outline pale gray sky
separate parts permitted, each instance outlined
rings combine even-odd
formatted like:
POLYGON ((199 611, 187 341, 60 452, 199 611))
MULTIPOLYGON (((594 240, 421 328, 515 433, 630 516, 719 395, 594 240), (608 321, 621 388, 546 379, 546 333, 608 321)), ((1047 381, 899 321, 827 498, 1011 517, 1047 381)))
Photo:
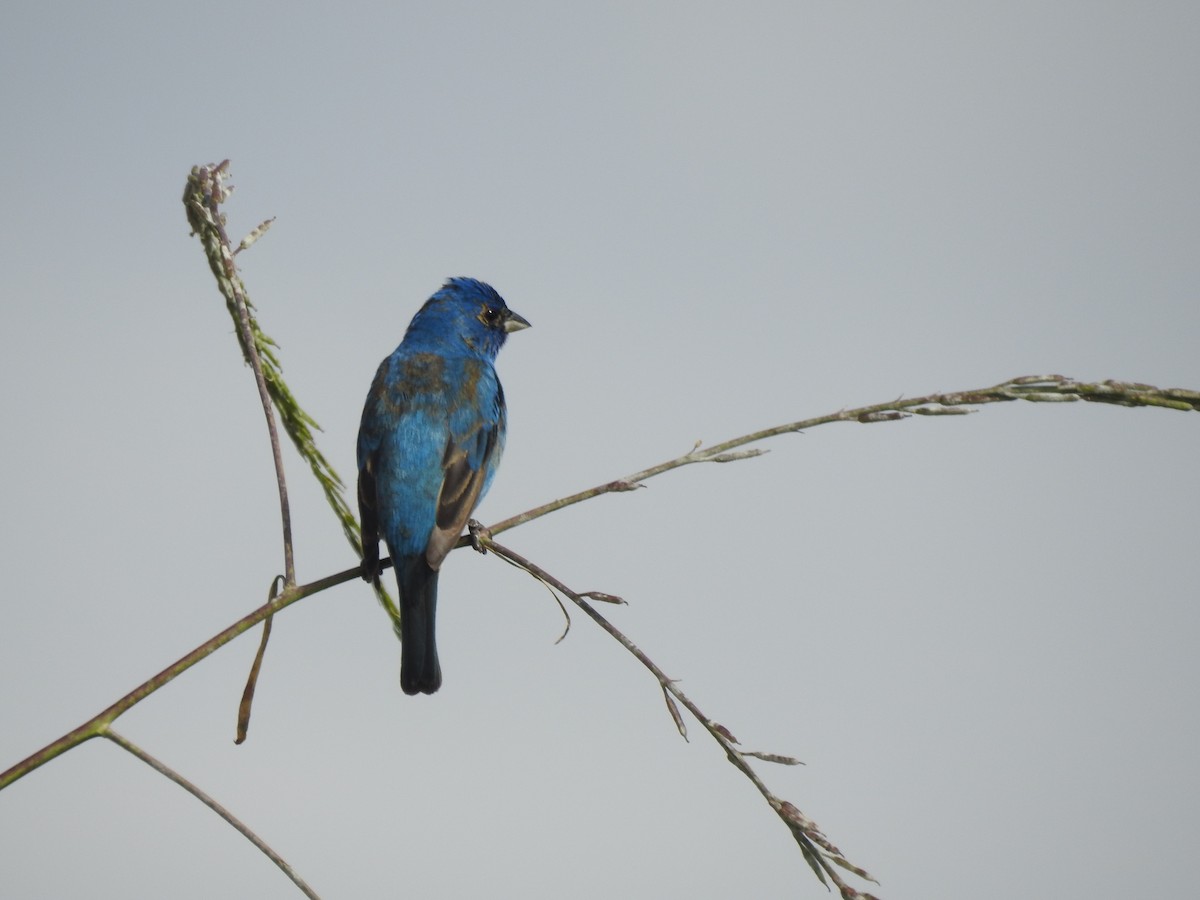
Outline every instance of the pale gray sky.
MULTIPOLYGON (((3 505, 0 547, 0 769, 62 734, 261 602, 282 564, 274 483, 258 398, 179 198, 190 166, 231 157, 237 192, 227 208, 235 236, 274 214, 275 229, 241 259, 243 275, 300 400, 322 425, 321 446, 349 483, 358 417, 371 376, 422 301, 450 274, 487 279, 535 326, 513 337, 498 362, 511 409, 507 458, 480 515, 487 522, 741 432, 862 404, 1047 372, 1199 388, 1200 8, 1193 3, 753 3, 263 4, 232 4, 8 4, 0 14, 0 240, 4 269, 0 332, 3 505)), ((671 473, 636 493, 602 498, 507 534, 504 541, 574 586, 626 596, 613 620, 750 748, 798 756, 806 768, 759 770, 880 883, 881 898, 1134 897, 1189 893, 1200 800, 1195 550, 1200 416, 1166 411, 1025 403, 959 418, 823 428, 773 441, 765 458, 671 473)), ((329 899, 418 897, 824 897, 784 827, 697 726, 680 740, 651 677, 583 617, 556 647, 563 620, 544 588, 494 559, 456 553, 443 569, 439 630, 445 685, 432 699, 400 694, 397 641, 366 586, 350 584, 303 602, 278 619, 247 745, 233 746, 236 706, 257 639, 236 641, 123 718, 119 729, 224 801, 329 899)), ((93 741, 0 794, 0 896, 16 898, 298 897, 278 871, 213 814, 113 746, 93 741)), ((307 582, 356 563, 315 488, 289 449, 299 578, 307 582)))

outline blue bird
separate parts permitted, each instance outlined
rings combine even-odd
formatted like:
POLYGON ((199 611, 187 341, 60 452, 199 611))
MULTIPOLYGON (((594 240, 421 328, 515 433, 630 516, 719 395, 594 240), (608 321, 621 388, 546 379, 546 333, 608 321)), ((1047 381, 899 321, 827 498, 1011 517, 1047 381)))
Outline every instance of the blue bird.
POLYGON ((442 682, 435 641, 436 588, 439 569, 495 476, 505 443, 506 405, 493 363, 508 334, 530 326, 524 318, 509 309, 493 287, 471 278, 452 278, 416 312, 400 345, 379 367, 365 403, 357 442, 358 488, 363 555, 362 578, 371 582, 380 576, 379 539, 384 539, 395 567, 400 598, 401 686, 405 694, 434 693, 442 682))

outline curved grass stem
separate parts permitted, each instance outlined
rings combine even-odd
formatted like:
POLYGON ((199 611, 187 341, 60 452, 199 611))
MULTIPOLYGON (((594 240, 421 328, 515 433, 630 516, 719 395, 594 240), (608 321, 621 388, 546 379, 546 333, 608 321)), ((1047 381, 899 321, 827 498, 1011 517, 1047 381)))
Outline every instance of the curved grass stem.
POLYGON ((185 790, 214 812, 241 834, 274 863, 296 886, 309 900, 320 900, 318 895, 280 855, 225 807, 189 780, 106 725, 100 734, 185 790))

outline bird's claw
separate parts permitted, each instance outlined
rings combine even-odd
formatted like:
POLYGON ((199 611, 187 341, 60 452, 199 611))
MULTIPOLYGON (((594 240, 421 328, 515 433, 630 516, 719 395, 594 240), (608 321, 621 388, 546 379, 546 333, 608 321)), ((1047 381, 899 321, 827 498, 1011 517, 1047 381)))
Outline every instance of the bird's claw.
POLYGON ((472 548, 482 554, 486 554, 487 550, 483 542, 490 541, 492 536, 490 530, 477 520, 472 518, 468 522, 468 531, 470 535, 472 548))

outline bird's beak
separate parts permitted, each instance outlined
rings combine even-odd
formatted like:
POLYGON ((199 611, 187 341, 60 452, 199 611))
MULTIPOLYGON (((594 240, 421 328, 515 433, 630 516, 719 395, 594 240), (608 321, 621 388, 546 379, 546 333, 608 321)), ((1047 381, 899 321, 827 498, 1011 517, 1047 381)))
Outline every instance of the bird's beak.
POLYGON ((530 327, 530 323, 520 315, 513 311, 509 310, 504 322, 503 328, 506 333, 510 333, 530 327))

